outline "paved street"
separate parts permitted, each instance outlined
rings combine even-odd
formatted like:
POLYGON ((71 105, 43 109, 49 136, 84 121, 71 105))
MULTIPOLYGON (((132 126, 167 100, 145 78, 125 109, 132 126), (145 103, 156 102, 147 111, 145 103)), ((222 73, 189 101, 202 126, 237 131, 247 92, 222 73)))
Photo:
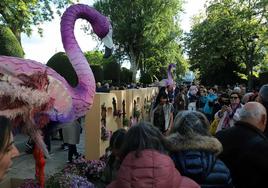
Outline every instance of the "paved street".
MULTIPOLYGON (((18 178, 23 178, 21 179, 30 178, 34 178, 35 170, 35 164, 34 160, 33 155, 25 153, 25 144, 27 141, 28 137, 24 135, 16 135, 14 139, 15 140, 15 144, 18 148, 20 152, 20 156, 15 159, 12 168, 8 174, 7 177, 18 178)), ((66 152, 59 148, 61 147, 62 141, 56 140, 52 140, 51 143, 52 148, 52 152, 51 159, 46 160, 46 167, 45 171, 47 176, 51 175, 63 168, 63 167, 66 163, 68 150, 66 152)), ((81 135, 80 139, 80 143, 77 147, 78 151, 79 152, 83 154, 84 152, 84 129, 81 135)))

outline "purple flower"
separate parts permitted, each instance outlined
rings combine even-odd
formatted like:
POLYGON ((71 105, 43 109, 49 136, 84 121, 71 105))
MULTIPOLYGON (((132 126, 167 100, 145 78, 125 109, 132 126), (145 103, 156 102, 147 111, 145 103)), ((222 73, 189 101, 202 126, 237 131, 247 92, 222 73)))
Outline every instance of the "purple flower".
POLYGON ((39 184, 34 180, 32 179, 25 179, 25 182, 21 185, 17 188, 40 188, 39 184))
POLYGON ((80 157, 71 164, 66 165, 65 168, 58 173, 53 175, 49 178, 47 182, 54 185, 58 183, 58 187, 63 188, 93 188, 94 186, 91 182, 87 181, 87 178, 92 180, 96 178, 100 178, 101 174, 106 166, 106 162, 103 160, 87 160, 83 157, 80 157))
POLYGON ((87 179, 80 176, 76 176, 74 175, 71 180, 70 187, 73 188, 95 188, 95 187, 91 182, 87 181, 87 179))

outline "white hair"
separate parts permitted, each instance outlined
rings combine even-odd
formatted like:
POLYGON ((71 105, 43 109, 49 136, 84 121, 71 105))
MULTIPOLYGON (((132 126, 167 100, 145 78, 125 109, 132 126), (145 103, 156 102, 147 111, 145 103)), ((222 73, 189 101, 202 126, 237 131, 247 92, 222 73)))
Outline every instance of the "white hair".
POLYGON ((248 108, 242 107, 242 109, 241 109, 239 114, 240 118, 240 120, 246 119, 250 119, 252 118, 256 119, 260 119, 264 113, 264 112, 262 108, 248 108))

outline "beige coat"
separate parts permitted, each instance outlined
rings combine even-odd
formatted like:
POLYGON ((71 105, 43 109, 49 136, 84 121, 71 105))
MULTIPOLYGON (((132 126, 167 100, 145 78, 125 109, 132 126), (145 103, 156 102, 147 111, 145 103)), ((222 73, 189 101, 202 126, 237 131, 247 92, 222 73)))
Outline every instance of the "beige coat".
POLYGON ((79 144, 80 138, 80 131, 81 127, 80 123, 76 120, 75 121, 68 123, 64 123, 64 125, 62 125, 62 127, 63 139, 64 143, 71 144, 79 144))

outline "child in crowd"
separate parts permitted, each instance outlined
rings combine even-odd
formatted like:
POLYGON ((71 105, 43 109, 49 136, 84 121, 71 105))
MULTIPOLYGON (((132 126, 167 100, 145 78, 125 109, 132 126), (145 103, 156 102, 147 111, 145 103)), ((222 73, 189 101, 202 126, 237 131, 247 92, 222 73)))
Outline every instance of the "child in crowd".
POLYGON ((120 166, 119 155, 119 153, 121 146, 124 142, 126 131, 125 129, 118 129, 113 133, 111 137, 109 146, 107 150, 108 159, 103 173, 101 179, 104 184, 108 184, 115 179, 116 175, 117 172, 120 166))

